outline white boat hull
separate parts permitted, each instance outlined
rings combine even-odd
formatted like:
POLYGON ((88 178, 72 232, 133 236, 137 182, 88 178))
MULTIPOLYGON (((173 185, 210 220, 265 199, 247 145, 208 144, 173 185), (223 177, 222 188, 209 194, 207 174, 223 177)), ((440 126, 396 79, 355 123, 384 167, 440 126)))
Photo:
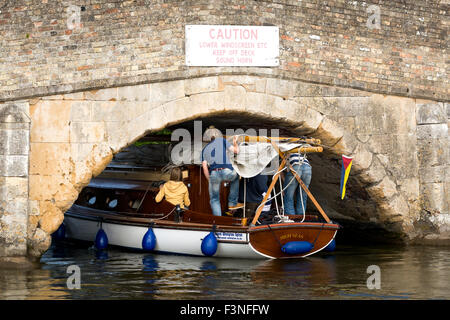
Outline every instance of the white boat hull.
MULTIPOLYGON (((152 251, 159 252, 200 256, 204 256, 201 250, 202 241, 209 233, 209 231, 175 229, 171 228, 154 226, 153 231, 156 237, 156 248, 152 251)), ((240 233, 232 232, 216 232, 216 236, 218 240, 218 246, 214 257, 238 258, 253 259, 265 259, 266 257, 256 252, 249 244, 249 234, 245 232, 240 233)), ((147 227, 105 222, 102 222, 102 228, 105 232, 108 238, 108 244, 110 245, 142 250, 142 240, 148 229, 147 227)), ((71 239, 94 242, 98 231, 100 227, 100 222, 93 220, 80 218, 66 215, 64 222, 66 228, 65 237, 71 239)))

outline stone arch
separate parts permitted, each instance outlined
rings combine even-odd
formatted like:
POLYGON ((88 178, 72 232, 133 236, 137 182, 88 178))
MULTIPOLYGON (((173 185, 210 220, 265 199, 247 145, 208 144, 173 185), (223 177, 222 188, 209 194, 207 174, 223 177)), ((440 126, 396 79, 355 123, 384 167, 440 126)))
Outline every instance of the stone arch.
MULTIPOLYGON (((73 204, 82 188, 87 185, 92 177, 98 175, 111 160, 114 154, 146 134, 172 125, 212 114, 219 115, 232 111, 250 118, 267 119, 282 123, 296 133, 320 138, 327 149, 323 156, 340 172, 338 161, 343 153, 354 155, 352 184, 369 186, 361 199, 357 197, 353 204, 364 207, 364 199, 375 198, 376 205, 365 210, 373 210, 373 214, 358 217, 367 221, 394 225, 399 233, 410 234, 414 219, 416 190, 405 189, 403 182, 413 177, 403 177, 397 172, 386 168, 390 158, 379 146, 380 136, 391 134, 408 135, 414 126, 402 117, 411 111, 411 99, 389 97, 348 89, 343 89, 295 81, 256 76, 222 75, 112 88, 46 97, 30 102, 31 129, 30 135, 29 204, 28 240, 29 254, 37 257, 50 246, 50 234, 56 230, 63 220, 63 213, 73 204), (389 119, 383 118, 388 108, 395 109, 398 114, 389 119), (407 130, 398 123, 407 121, 407 130), (399 103, 404 110, 399 112, 399 103)), ((338 216, 346 217, 346 212, 339 214, 332 202, 324 205, 338 216)), ((331 179, 324 169, 321 179, 331 179)), ((336 198, 340 189, 337 185, 336 198)))

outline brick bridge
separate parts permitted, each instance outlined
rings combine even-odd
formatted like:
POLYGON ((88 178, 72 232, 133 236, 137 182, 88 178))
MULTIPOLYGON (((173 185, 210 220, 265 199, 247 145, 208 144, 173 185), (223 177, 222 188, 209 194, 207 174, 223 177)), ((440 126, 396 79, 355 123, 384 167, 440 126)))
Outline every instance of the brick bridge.
POLYGON ((450 243, 448 126, 450 115, 448 70, 448 1, 390 1, 385 3, 352 1, 109 1, 58 3, 43 1, 3 1, 0 7, 0 257, 23 256, 38 257, 50 246, 50 235, 62 222, 64 213, 76 199, 80 190, 102 171, 116 153, 148 133, 197 119, 213 118, 224 127, 230 119, 241 119, 232 126, 258 128, 258 124, 265 123, 292 133, 320 138, 327 147, 324 153, 313 157, 313 182, 311 187, 331 217, 364 226, 365 230, 386 231, 388 238, 413 243, 450 243), (268 68, 248 67, 186 67, 184 59, 184 27, 189 24, 246 25, 272 25, 280 28, 280 66, 268 68), (350 154, 355 157, 345 202, 338 198, 340 159, 341 154, 350 154))

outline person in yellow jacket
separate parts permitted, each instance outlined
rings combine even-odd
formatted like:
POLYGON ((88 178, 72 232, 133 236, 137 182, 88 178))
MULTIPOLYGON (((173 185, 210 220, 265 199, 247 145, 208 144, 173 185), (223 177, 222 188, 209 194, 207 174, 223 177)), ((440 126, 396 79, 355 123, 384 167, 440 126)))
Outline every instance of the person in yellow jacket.
POLYGON ((185 206, 189 206, 190 202, 188 189, 182 181, 182 173, 180 168, 176 167, 171 170, 170 179, 169 181, 160 186, 160 190, 155 198, 156 202, 159 202, 165 197, 168 202, 174 205, 180 205, 180 208, 185 208, 185 206))

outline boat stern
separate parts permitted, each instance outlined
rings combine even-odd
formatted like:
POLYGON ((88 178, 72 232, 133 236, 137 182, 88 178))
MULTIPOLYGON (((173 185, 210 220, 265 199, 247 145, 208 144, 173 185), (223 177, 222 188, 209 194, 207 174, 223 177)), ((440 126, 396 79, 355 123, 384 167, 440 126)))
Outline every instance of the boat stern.
POLYGON ((249 233, 250 245, 254 251, 266 257, 275 259, 282 258, 295 258, 308 256, 318 252, 327 247, 333 240, 339 228, 339 224, 329 223, 304 223, 297 223, 284 223, 261 225, 249 228, 249 233))

